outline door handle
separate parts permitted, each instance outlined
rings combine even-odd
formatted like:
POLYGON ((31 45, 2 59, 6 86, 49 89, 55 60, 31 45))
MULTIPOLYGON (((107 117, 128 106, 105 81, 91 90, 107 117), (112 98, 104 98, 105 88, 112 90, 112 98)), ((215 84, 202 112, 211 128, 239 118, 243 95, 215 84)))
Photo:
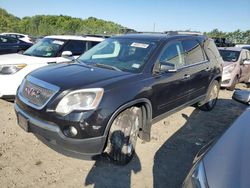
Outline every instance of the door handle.
POLYGON ((184 77, 184 79, 186 79, 190 78, 190 75, 189 74, 185 74, 184 77))

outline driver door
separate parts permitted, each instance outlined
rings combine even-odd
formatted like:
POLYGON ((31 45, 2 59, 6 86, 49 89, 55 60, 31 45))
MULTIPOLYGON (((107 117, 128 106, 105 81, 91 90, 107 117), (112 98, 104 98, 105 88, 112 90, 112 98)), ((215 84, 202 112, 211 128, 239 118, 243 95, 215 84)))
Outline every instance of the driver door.
POLYGON ((189 98, 189 82, 190 76, 186 67, 185 69, 185 60, 181 41, 173 41, 168 43, 167 43, 159 58, 157 62, 161 63, 162 62, 174 64, 176 68, 176 72, 162 72, 155 76, 155 79, 153 87, 155 105, 153 105, 155 109, 153 110, 157 113, 153 115, 157 116, 181 106, 188 102, 189 98))

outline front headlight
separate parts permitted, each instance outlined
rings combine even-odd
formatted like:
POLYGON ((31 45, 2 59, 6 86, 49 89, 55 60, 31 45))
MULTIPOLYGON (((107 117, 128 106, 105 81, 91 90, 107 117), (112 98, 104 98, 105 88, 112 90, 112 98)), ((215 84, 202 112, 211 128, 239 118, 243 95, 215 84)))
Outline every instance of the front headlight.
POLYGON ((0 74, 9 75, 9 74, 13 74, 17 72, 27 66, 26 64, 17 64, 15 65, 0 65, 0 74))
POLYGON ((204 165, 202 161, 200 161, 192 168, 185 180, 183 184, 183 188, 208 188, 208 185, 205 170, 204 165))
POLYGON ((59 103, 56 108, 56 112, 59 114, 64 115, 66 115, 70 113, 75 110, 91 110, 97 108, 102 98, 104 91, 102 88, 93 88, 91 89, 86 89, 78 90, 71 92, 64 97, 63 98, 59 103))
POLYGON ((234 69, 236 66, 237 65, 229 65, 231 66, 224 67, 223 72, 224 74, 228 74, 232 73, 234 69))

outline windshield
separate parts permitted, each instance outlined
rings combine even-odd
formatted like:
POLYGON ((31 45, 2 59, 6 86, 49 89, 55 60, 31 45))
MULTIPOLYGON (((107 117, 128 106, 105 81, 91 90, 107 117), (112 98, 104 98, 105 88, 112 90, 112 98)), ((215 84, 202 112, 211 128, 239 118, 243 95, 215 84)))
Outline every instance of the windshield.
POLYGON ((32 46, 24 52, 24 55, 27 55, 41 57, 55 57, 59 54, 58 53, 63 46, 65 42, 64 40, 55 39, 49 38, 44 38, 32 46))
POLYGON ((156 46, 155 42, 145 41, 140 41, 132 39, 107 39, 94 47, 88 51, 78 58, 79 61, 89 65, 102 67, 103 68, 107 68, 115 70, 119 70, 128 72, 137 73, 141 71, 145 63, 149 57, 151 53, 156 46))
POLYGON ((224 61, 232 62, 236 62, 238 60, 240 53, 239 51, 222 50, 219 50, 220 54, 222 57, 224 61))

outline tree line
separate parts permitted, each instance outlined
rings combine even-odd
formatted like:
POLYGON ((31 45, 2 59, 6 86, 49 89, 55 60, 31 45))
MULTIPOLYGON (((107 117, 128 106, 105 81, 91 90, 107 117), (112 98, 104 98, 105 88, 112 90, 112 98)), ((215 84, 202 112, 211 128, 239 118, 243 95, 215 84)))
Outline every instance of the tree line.
MULTIPOLYGON (((128 32, 128 28, 125 27, 113 22, 95 18, 96 17, 90 17, 86 19, 75 18, 73 17, 61 15, 57 16, 49 15, 38 15, 30 17, 19 18, 9 13, 5 9, 0 8, 0 32, 17 32, 24 33, 28 34, 32 36, 42 36, 56 34, 118 34, 128 32)), ((209 32, 205 32, 206 35, 213 38, 225 38, 229 41, 236 44, 239 43, 246 43, 250 44, 250 30, 245 31, 237 30, 233 32, 225 32, 215 29, 209 32)))
POLYGON ((21 19, 9 13, 5 9, 0 8, 0 32, 14 32, 25 33, 34 36, 41 36, 55 34, 117 34, 126 32, 127 28, 113 22, 95 18, 96 17, 90 17, 86 19, 75 18, 73 17, 61 15, 57 16, 49 15, 38 15, 30 17, 25 17, 21 19))

